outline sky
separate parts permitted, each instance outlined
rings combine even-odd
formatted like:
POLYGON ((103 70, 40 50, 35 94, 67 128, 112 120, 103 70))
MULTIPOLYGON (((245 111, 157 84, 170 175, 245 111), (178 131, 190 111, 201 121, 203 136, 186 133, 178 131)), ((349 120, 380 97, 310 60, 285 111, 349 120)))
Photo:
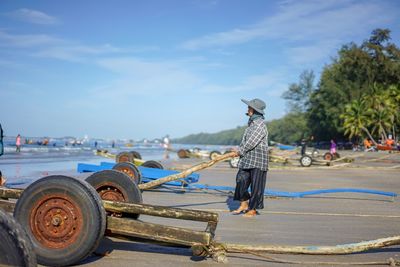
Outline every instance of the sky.
POLYGON ((165 0, 65 1, 43 0, 34 1, 0 0, 0 120, 6 135, 61 137, 65 136, 126 139, 159 138, 169 134, 172 139, 200 132, 212 133, 245 125, 247 107, 240 99, 260 98, 266 102, 266 120, 280 118, 286 114, 287 106, 281 96, 291 83, 297 83, 302 70, 314 70, 317 80, 324 66, 331 63, 341 46, 350 42, 360 43, 368 38, 375 28, 390 28, 393 43, 400 45, 400 1, 394 0, 284 0, 276 1, 254 0, 165 0))

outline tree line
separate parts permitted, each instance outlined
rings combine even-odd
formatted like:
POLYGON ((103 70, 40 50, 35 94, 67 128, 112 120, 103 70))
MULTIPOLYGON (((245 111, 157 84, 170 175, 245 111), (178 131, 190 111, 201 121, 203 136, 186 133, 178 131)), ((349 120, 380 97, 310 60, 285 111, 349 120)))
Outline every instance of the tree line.
MULTIPOLYGON (((289 111, 284 117, 267 122, 270 140, 282 143, 290 144, 312 136, 316 140, 350 140, 354 142, 359 142, 366 137, 376 144, 378 140, 386 140, 390 134, 396 138, 400 128, 400 49, 391 40, 389 29, 374 29, 369 38, 358 45, 353 42, 343 45, 329 64, 324 66, 319 81, 315 80, 315 73, 311 70, 304 70, 301 74, 297 83, 291 84, 281 97, 286 100, 289 111)), ((173 140, 180 143, 207 144, 236 145, 240 143, 245 126, 212 134, 200 133, 173 140)))

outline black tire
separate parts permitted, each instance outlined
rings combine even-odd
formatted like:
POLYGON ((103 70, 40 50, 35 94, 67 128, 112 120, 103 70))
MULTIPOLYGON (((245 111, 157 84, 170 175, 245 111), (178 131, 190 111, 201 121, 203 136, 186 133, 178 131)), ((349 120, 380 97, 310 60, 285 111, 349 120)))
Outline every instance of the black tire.
POLYGON ((30 267, 37 266, 37 261, 30 238, 21 225, 10 215, 4 212, 0 208, 0 266, 25 266, 30 267))
POLYGON ((160 163, 156 161, 150 160, 145 162, 140 166, 151 168, 162 169, 164 169, 164 168, 161 163, 160 163))
POLYGON ((112 169, 115 170, 122 172, 129 176, 136 184, 140 184, 142 180, 142 176, 140 171, 139 170, 133 163, 127 162, 122 162, 115 164, 112 169))
POLYGON ((116 163, 125 162, 129 162, 133 163, 134 162, 134 158, 132 154, 133 153, 127 152, 119 152, 121 153, 117 154, 116 159, 116 163))
POLYGON ((210 154, 209 158, 211 159, 209 160, 212 160, 221 155, 221 152, 217 151, 211 151, 210 154))
POLYGON ((133 158, 138 159, 142 159, 142 157, 140 153, 136 151, 131 151, 130 153, 132 154, 133 158))
POLYGON ((325 159, 323 160, 330 161, 334 158, 334 154, 333 156, 330 152, 326 152, 323 157, 325 159))
POLYGON ((14 212, 14 216, 21 224, 31 238, 34 250, 37 256, 37 260, 39 264, 49 266, 64 266, 76 264, 91 254, 98 246, 104 235, 106 226, 106 214, 100 198, 93 188, 84 181, 65 176, 56 175, 43 178, 31 184, 28 188, 24 190, 16 204, 14 212))
MULTIPOLYGON (((137 185, 129 176, 124 173, 114 170, 104 170, 93 174, 86 178, 86 181, 93 186, 98 193, 102 199, 106 200, 123 202, 134 203, 143 203, 142 195, 137 185)), ((136 220, 139 216, 139 214, 129 214, 125 216, 136 220)))
POLYGON ((301 166, 306 167, 310 167, 312 164, 312 158, 310 157, 311 156, 305 155, 300 158, 300 162, 301 166))
POLYGON ((187 150, 181 149, 179 150, 178 150, 177 154, 179 158, 189 158, 189 154, 187 150))

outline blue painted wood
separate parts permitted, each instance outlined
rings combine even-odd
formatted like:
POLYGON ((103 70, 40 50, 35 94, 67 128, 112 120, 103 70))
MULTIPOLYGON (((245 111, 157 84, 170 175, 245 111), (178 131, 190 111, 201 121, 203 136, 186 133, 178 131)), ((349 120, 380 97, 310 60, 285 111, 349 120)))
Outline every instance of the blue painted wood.
MULTIPOLYGON (((171 175, 179 173, 178 171, 162 169, 151 168, 139 166, 138 168, 142 175, 142 180, 145 182, 162 178, 171 175)), ((78 163, 77 170, 79 173, 88 172, 96 172, 104 170, 108 170, 112 169, 115 163, 107 162, 101 162, 100 165, 80 163, 78 163)), ((181 186, 183 180, 188 184, 195 183, 199 181, 200 175, 197 173, 192 173, 192 174, 183 179, 166 183, 168 185, 181 186)))

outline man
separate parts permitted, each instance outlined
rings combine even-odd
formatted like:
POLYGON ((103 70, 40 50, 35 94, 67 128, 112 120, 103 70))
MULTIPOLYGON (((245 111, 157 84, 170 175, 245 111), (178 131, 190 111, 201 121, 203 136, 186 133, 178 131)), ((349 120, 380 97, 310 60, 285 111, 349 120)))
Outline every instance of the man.
POLYGON ((241 99, 243 102, 248 105, 248 111, 245 115, 249 116, 248 126, 245 130, 241 143, 239 147, 238 155, 240 158, 238 166, 239 170, 237 174, 234 200, 238 200, 241 202, 239 208, 233 211, 233 214, 238 214, 245 213, 243 217, 254 217, 257 213, 257 209, 264 209, 264 193, 268 168, 268 144, 267 140, 268 136, 268 132, 264 120, 264 110, 266 106, 262 100, 256 99, 249 101, 241 99), (251 194, 248 192, 249 186, 251 190, 251 194))

